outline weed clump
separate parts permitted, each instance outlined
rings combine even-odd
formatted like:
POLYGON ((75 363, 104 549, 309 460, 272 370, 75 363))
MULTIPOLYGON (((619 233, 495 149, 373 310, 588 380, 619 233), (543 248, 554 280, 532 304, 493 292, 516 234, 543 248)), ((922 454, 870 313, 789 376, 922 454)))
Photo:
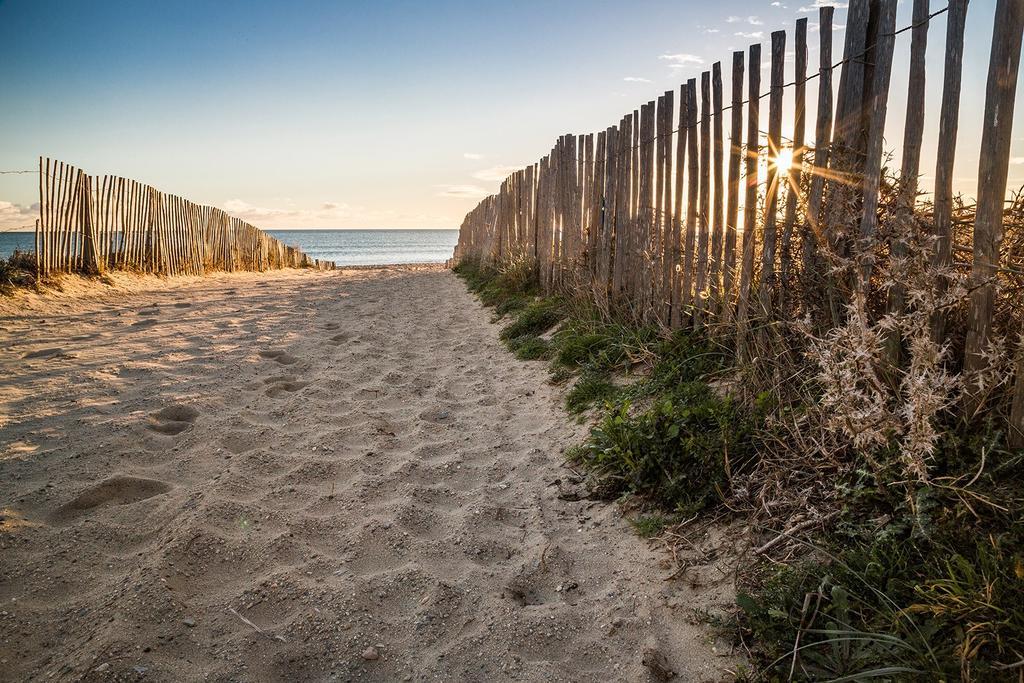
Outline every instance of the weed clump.
POLYGON ((485 306, 496 308, 496 314, 500 317, 524 307, 538 292, 533 275, 531 262, 524 259, 512 262, 501 268, 497 268, 474 261, 466 261, 455 267, 454 271, 466 282, 468 288, 479 297, 485 306))
POLYGON ((599 371, 588 370, 581 374, 566 394, 565 400, 566 408, 570 413, 579 414, 594 406, 599 405, 615 396, 619 388, 612 382, 607 374, 599 371))
POLYGON ((507 340, 505 345, 521 360, 540 360, 550 357, 551 349, 549 342, 535 335, 523 335, 523 336, 507 340))
POLYGON ((630 401, 624 400, 609 410, 574 456, 592 471, 599 491, 611 497, 631 493, 656 502, 670 510, 693 513, 722 498, 727 487, 727 467, 743 463, 752 454, 752 436, 749 426, 731 400, 717 397, 705 383, 693 382, 677 388, 670 396, 659 398, 648 409, 633 413, 630 401))
POLYGON ((0 293, 8 293, 16 287, 30 287, 36 285, 36 263, 34 254, 15 250, 8 259, 0 259, 0 293))
POLYGON ((500 338, 505 341, 521 338, 525 336, 538 336, 548 331, 560 322, 564 318, 560 300, 552 298, 532 300, 517 313, 515 319, 501 331, 500 338))

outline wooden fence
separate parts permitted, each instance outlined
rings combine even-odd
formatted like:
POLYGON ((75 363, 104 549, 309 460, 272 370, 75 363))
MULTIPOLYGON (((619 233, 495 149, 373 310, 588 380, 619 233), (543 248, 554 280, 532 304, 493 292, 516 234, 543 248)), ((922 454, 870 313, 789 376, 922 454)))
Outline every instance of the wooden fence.
POLYGON ((197 275, 212 271, 262 271, 270 269, 310 267, 325 270, 335 269, 334 263, 312 259, 295 247, 289 246, 253 226, 214 207, 199 205, 177 196, 164 193, 137 181, 114 176, 92 176, 66 163, 40 158, 40 217, 36 224, 35 248, 38 272, 43 275, 55 272, 80 272, 99 273, 113 269, 131 270, 166 275, 190 274, 197 275))
MULTIPOLYGON (((786 297, 798 283, 819 283, 825 299, 824 316, 837 325, 849 303, 872 285, 872 258, 857 258, 865 241, 890 238, 878 235, 881 190, 896 188, 897 211, 919 215, 918 192, 925 99, 925 50, 931 18, 946 12, 947 23, 934 195, 928 218, 936 243, 935 266, 953 266, 954 199, 952 177, 958 129, 966 0, 953 0, 933 13, 928 0, 913 0, 913 25, 896 30, 896 0, 850 0, 842 59, 832 63, 833 8, 819 9, 819 65, 808 75, 808 21, 798 19, 793 37, 795 80, 784 83, 787 32, 771 33, 768 91, 763 93, 761 45, 732 54, 730 104, 725 107, 721 63, 690 81, 625 115, 617 124, 595 134, 563 135, 539 162, 514 173, 465 217, 451 264, 467 259, 498 265, 525 258, 534 261, 544 290, 588 290, 599 306, 672 327, 728 320, 736 331, 739 353, 743 354, 752 325, 789 320, 812 313, 786 297), (907 87, 902 156, 896 181, 883 178, 883 144, 896 35, 910 30, 910 78, 894 87, 907 87), (809 137, 806 83, 818 79, 818 94, 809 137), (783 108, 787 90, 793 94, 793 128, 783 135, 783 108), (852 277, 836 275, 835 262, 853 262, 852 277), (787 174, 777 161, 789 155, 794 160, 787 174), (767 98, 767 131, 762 131, 762 100, 767 98)), ((982 130, 967 133, 982 138, 977 199, 969 252, 972 289, 963 354, 965 371, 985 367, 1000 260, 1014 99, 1024 23, 1024 0, 997 0, 982 130)), ((1017 371, 1010 440, 1024 446, 1024 373, 1017 371)), ((900 283, 884 288, 887 310, 899 313, 906 304, 900 283)), ((887 252, 898 257, 905 247, 893 238, 887 252)), ((944 334, 941 319, 936 326, 940 342, 944 334)))

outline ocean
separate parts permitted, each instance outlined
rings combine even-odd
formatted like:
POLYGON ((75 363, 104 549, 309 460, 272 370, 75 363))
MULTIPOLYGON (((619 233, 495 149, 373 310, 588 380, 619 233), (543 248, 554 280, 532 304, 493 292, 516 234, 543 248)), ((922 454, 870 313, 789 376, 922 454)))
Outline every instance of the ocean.
POLYGON ((0 232, 0 259, 6 259, 16 250, 24 252, 33 252, 35 248, 34 242, 35 237, 33 232, 0 232))
MULTIPOLYGON (((298 247, 312 258, 336 262, 339 266, 388 264, 422 262, 442 262, 451 257, 453 249, 458 239, 458 230, 428 229, 351 229, 347 230, 267 230, 268 233, 290 245, 298 247)), ((34 234, 30 232, 2 232, 0 236, 0 258, 7 258, 15 249, 31 252, 34 248, 34 234)))

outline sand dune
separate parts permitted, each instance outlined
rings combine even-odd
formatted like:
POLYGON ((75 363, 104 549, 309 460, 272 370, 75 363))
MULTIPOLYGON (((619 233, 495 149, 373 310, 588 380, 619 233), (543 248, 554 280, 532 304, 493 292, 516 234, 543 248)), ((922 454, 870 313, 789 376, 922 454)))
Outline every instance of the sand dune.
POLYGON ((643 653, 657 650, 683 681, 719 681, 731 660, 713 653, 711 635, 691 617, 697 599, 687 586, 665 581, 656 553, 630 531, 614 505, 578 499, 560 453, 583 433, 563 415, 542 363, 520 363, 499 346, 495 325, 452 274, 433 267, 394 267, 324 273, 240 274, 166 281, 117 275, 113 287, 69 283, 67 293, 0 302, 0 680, 422 681, 638 681, 652 678, 643 653))

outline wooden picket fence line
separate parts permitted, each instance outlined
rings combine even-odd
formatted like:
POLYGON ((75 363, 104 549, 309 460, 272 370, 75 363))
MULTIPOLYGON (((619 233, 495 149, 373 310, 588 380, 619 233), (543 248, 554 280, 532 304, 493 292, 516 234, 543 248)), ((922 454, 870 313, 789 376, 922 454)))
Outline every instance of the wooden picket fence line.
POLYGON ((213 271, 261 271, 284 268, 311 268, 333 271, 335 263, 312 259, 296 247, 289 246, 239 218, 233 217, 218 208, 203 206, 136 181, 115 176, 92 176, 69 164, 40 157, 39 167, 40 217, 36 222, 35 243, 37 270, 40 275, 62 272, 101 273, 108 270, 131 270, 164 275, 199 275, 213 271))
MULTIPOLYGON (((724 107, 721 63, 681 87, 664 93, 597 134, 563 135, 541 161, 514 173, 465 217, 450 266, 468 259, 497 266, 526 258, 534 263, 544 291, 587 290, 600 307, 673 328, 722 321, 735 325, 738 354, 744 354, 753 322, 786 321, 794 312, 785 295, 793 282, 815 271, 827 295, 833 325, 839 323, 846 305, 871 286, 871 261, 859 262, 850 281, 839 284, 827 268, 825 255, 856 258, 858 243, 876 238, 883 167, 883 141, 896 36, 910 30, 910 73, 898 189, 902 211, 915 212, 925 109, 925 50, 931 18, 946 12, 947 22, 932 223, 937 243, 935 266, 951 266, 954 198, 952 176, 957 134, 967 0, 953 0, 933 14, 928 0, 913 0, 913 25, 896 30, 896 0, 850 0, 841 61, 832 63, 833 7, 819 9, 819 66, 808 76, 808 19, 795 22, 795 80, 784 83, 787 32, 771 33, 769 92, 761 91, 761 44, 732 54, 731 103, 724 107), (819 79, 812 141, 808 139, 806 82, 819 79), (782 137, 783 103, 787 88, 793 92, 794 122, 789 138, 782 137), (788 151, 794 157, 784 195, 775 158, 788 151), (768 98, 766 145, 762 141, 761 99, 768 98), (767 182, 758 183, 759 163, 767 158, 767 182), (725 112, 730 112, 728 144, 723 135, 725 112), (840 75, 833 102, 833 75, 840 75)), ((1013 109, 1024 22, 1024 0, 997 0, 985 103, 971 269, 972 285, 964 370, 983 370, 991 331, 1007 184, 1013 109)), ((1024 446, 1024 373, 1018 368, 1011 421, 1011 442, 1024 446)), ((905 305, 898 285, 888 293, 888 310, 899 313, 905 305)), ((893 241, 889 246, 897 257, 904 247, 893 241)))

